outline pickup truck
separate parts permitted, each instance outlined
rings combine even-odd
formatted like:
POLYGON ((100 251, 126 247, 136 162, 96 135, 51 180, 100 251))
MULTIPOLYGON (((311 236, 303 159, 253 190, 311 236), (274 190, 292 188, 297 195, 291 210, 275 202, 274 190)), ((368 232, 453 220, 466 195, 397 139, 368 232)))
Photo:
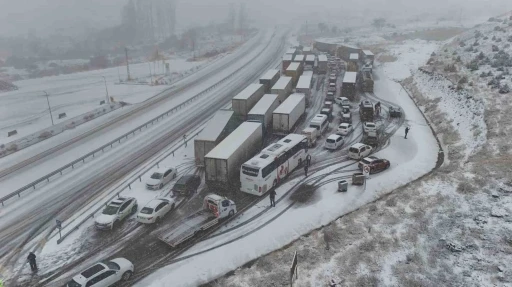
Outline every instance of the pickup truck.
POLYGON ((214 194, 209 194, 204 199, 203 204, 203 208, 195 213, 187 217, 177 224, 173 226, 171 230, 164 232, 158 236, 159 239, 174 248, 191 238, 218 224, 225 218, 233 216, 237 211, 235 203, 227 198, 214 194))

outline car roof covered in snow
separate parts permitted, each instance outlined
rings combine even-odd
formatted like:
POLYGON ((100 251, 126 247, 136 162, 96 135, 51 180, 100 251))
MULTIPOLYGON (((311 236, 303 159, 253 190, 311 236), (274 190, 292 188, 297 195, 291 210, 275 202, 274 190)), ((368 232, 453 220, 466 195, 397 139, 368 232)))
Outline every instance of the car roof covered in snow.
POLYGON ((364 143, 356 143, 351 146, 351 147, 359 149, 360 148, 367 145, 363 144, 364 143))
POLYGON ((328 139, 336 139, 342 136, 339 135, 337 134, 332 134, 328 136, 328 139))
POLYGON ((349 123, 342 123, 338 126, 341 127, 348 127, 349 125, 349 123))
POLYGON ((155 198, 148 202, 144 207, 153 208, 153 209, 157 207, 160 203, 165 202, 171 202, 171 200, 167 198, 155 198))
POLYGON ((251 122, 244 122, 236 129, 222 141, 212 150, 204 157, 207 158, 228 159, 241 145, 249 137, 258 129, 261 129, 261 123, 251 122))
POLYGON ((380 159, 377 157, 373 156, 369 156, 364 158, 361 160, 363 163, 370 163, 374 161, 380 159))
POLYGON ((227 110, 220 110, 215 113, 213 118, 209 121, 205 127, 201 132, 195 139, 195 141, 217 141, 217 140, 232 117, 235 111, 227 110))
POLYGON ((343 83, 356 83, 357 72, 346 72, 343 79, 343 83))
POLYGON ((274 85, 271 89, 272 90, 280 90, 284 89, 289 85, 290 85, 292 79, 291 77, 283 76, 279 78, 279 79, 274 85))

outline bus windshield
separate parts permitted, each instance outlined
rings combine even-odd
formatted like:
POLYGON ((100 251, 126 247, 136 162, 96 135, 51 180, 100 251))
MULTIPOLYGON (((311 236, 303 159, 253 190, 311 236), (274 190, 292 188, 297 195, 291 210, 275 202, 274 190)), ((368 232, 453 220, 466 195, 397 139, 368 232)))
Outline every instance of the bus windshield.
POLYGON ((249 176, 256 177, 259 175, 259 168, 255 168, 242 165, 242 173, 249 176))

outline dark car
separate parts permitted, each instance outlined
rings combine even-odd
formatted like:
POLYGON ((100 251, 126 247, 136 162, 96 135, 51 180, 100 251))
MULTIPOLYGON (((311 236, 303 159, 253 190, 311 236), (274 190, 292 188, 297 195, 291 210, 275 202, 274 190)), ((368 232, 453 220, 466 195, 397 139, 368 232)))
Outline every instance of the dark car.
POLYGON ((401 112, 400 108, 390 107, 389 108, 389 116, 393 118, 397 118, 401 117, 401 112))
POLYGON ((389 161, 385 159, 381 159, 374 156, 371 156, 364 158, 359 162, 358 167, 362 171, 364 166, 369 166, 370 168, 370 174, 372 174, 380 172, 390 167, 390 163, 389 161))
POLYGON ((192 194, 192 193, 196 192, 201 182, 201 178, 197 175, 184 175, 175 183, 172 189, 172 190, 175 194, 188 195, 192 194))

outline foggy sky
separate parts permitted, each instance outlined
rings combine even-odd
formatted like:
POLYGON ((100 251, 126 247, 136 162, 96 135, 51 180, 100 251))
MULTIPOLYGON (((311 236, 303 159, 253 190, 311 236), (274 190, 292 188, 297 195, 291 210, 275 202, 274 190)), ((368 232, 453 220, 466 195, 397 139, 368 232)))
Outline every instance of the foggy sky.
MULTIPOLYGON (((389 19, 399 18, 426 13, 441 15, 452 15, 456 11, 461 12, 464 18, 479 17, 486 17, 503 13, 512 9, 512 0, 260 0, 256 1, 238 0, 175 0, 177 4, 177 21, 179 26, 184 27, 194 24, 207 24, 213 21, 219 22, 227 18, 227 13, 230 2, 237 4, 245 2, 249 11, 251 19, 266 24, 285 23, 300 19, 308 19, 312 22, 318 21, 341 22, 345 18, 356 15, 366 15, 370 18, 383 16, 389 19)), ((0 0, 0 36, 24 36, 30 32, 44 37, 49 34, 63 33, 67 34, 72 33, 75 29, 84 31, 90 28, 103 28, 119 24, 121 7, 129 0, 0 0)))

